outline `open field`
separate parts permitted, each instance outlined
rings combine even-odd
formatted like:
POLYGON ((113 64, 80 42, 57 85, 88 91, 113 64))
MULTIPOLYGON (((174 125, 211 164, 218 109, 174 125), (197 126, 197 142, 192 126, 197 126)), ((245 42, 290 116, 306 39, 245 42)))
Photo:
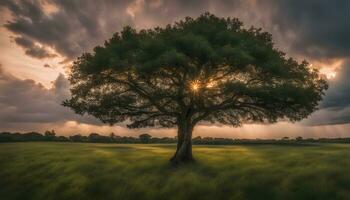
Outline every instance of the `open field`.
POLYGON ((167 162, 174 151, 175 145, 108 144, 64 143, 12 143, 0 144, 0 199, 4 200, 9 199, 175 199, 301 199, 350 199, 350 144, 339 144, 285 145, 256 145, 234 146, 194 146, 194 155, 197 161, 195 164, 175 169, 168 166, 167 162))

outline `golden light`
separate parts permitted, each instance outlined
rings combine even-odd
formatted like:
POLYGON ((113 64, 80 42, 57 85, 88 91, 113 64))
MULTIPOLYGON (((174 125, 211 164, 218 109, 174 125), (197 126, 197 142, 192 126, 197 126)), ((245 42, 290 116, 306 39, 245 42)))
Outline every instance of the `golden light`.
POLYGON ((335 59, 337 60, 332 59, 334 60, 328 60, 321 62, 320 60, 319 62, 315 61, 314 64, 309 64, 310 68, 314 68, 319 69, 320 74, 324 75, 328 79, 332 79, 336 78, 337 74, 337 73, 341 67, 344 61, 345 60, 339 59, 335 59))
POLYGON ((327 78, 327 79, 331 79, 335 78, 337 73, 335 73, 337 72, 332 70, 334 69, 328 68, 321 68, 320 73, 325 75, 327 78))
POLYGON ((191 84, 191 89, 194 91, 198 91, 200 87, 200 83, 197 79, 195 82, 194 80, 191 84))
POLYGON ((210 80, 206 86, 208 88, 213 88, 215 86, 215 82, 211 80, 210 80))

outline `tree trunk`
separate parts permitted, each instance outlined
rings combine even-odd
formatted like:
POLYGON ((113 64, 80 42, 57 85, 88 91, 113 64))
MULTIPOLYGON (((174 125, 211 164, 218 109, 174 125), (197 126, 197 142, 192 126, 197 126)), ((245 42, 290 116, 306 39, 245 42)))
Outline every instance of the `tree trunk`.
POLYGON ((170 160, 170 161, 172 165, 176 165, 193 162, 194 160, 192 154, 192 136, 193 126, 190 122, 190 120, 182 120, 178 122, 178 138, 177 147, 176 151, 174 155, 170 160))

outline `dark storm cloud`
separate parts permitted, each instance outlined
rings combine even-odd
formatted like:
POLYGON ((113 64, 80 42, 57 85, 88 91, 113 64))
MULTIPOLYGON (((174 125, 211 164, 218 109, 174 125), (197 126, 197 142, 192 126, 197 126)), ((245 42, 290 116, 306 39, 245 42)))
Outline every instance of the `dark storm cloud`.
POLYGON ((330 87, 320 105, 321 112, 310 119, 310 124, 338 124, 350 122, 350 36, 350 1, 342 0, 329 1, 325 0, 318 0, 298 1, 286 0, 284 1, 279 1, 274 4, 276 12, 272 16, 272 23, 278 27, 282 35, 292 35, 290 50, 294 53, 312 61, 312 60, 325 61, 333 59, 342 59, 344 61, 334 80, 329 80, 330 87))
POLYGON ((350 83, 349 79, 350 73, 350 59, 344 63, 342 68, 340 72, 338 73, 338 77, 334 80, 330 81, 330 87, 324 100, 321 104, 322 108, 331 108, 335 110, 337 110, 341 109, 345 107, 349 107, 350 109, 350 83))
POLYGON ((330 86, 323 100, 320 104, 320 110, 312 115, 310 119, 306 120, 306 124, 316 125, 333 124, 343 124, 350 123, 350 82, 348 77, 350 76, 350 62, 348 59, 343 65, 336 78, 328 82, 330 86))
POLYGON ((69 82, 61 73, 53 83, 52 89, 47 89, 43 86, 29 79, 23 80, 17 78, 3 71, 0 66, 0 127, 5 124, 12 123, 35 123, 56 122, 60 122, 70 120, 94 124, 98 121, 87 117, 81 117, 75 114, 71 111, 61 106, 61 102, 65 99, 69 97, 69 82))
MULTIPOLYGON (((132 1, 114 0, 102 0, 97 3, 91 0, 49 0, 45 1, 33 0, 2 0, 0 5, 10 10, 13 18, 5 24, 5 27, 13 33, 32 41, 32 43, 37 42, 55 49, 58 53, 70 59, 73 59, 86 51, 91 51, 93 47, 107 39, 115 32, 120 31, 123 26, 132 24, 138 28, 148 28, 171 23, 186 16, 190 16, 195 17, 202 13, 209 11, 222 16, 241 16, 249 21, 253 18, 245 15, 245 11, 249 8, 255 9, 258 8, 248 1, 239 0, 231 1, 224 0, 220 1, 198 0, 187 1, 183 0, 178 1, 166 0, 136 0, 132 1), (50 5, 53 10, 50 12, 50 5)), ((255 14, 253 17, 258 18, 255 14)))
POLYGON ((344 0, 311 0, 305 1, 285 0, 283 1, 277 1, 273 4, 275 12, 273 16, 273 23, 279 26, 280 30, 283 34, 294 34, 296 37, 292 44, 293 50, 300 54, 309 56, 315 58, 322 59, 332 57, 349 57, 350 53, 350 16, 349 12, 350 8, 350 1, 344 0))
POLYGON ((347 13, 350 8, 350 2, 343 0, 330 1, 324 0, 297 1, 291 0, 278 1, 274 0, 261 1, 247 0, 222 0, 218 1, 200 0, 181 0, 177 1, 163 0, 136 0, 132 1, 112 0, 103 0, 98 2, 82 0, 63 0, 31 1, 25 0, 19 1, 3 0, 0 4, 10 10, 14 18, 5 25, 8 30, 54 48, 59 53, 69 58, 73 58, 85 51, 90 51, 95 45, 100 44, 123 26, 127 24, 133 24, 141 28, 167 24, 187 16, 197 16, 205 11, 209 11, 221 16, 239 17, 247 24, 262 27, 276 35, 280 34, 289 40, 291 35, 295 36, 292 42, 292 50, 300 54, 316 57, 332 57, 347 56, 350 51, 350 38, 350 21, 347 13), (49 12, 48 5, 53 6, 56 10, 49 12))
POLYGON ((53 0, 51 1, 29 1, 25 0, 21 1, 3 0, 0 4, 10 10, 14 18, 4 26, 12 32, 30 39, 34 42, 38 42, 53 48, 60 54, 70 59, 75 57, 85 51, 90 50, 94 46, 110 36, 114 32, 121 29, 119 28, 128 22, 127 17, 123 17, 124 13, 120 13, 120 7, 126 7, 124 1, 116 2, 105 0, 97 3, 93 1, 87 2, 82 0, 76 1, 53 0), (51 5, 54 10, 50 12, 48 5, 51 5))
POLYGON ((15 43, 25 49, 25 54, 32 57, 41 59, 44 58, 49 58, 56 57, 56 55, 49 52, 43 47, 40 46, 33 43, 33 41, 27 38, 22 37, 18 37, 14 39, 15 43))
POLYGON ((44 1, 34 0, 2 0, 0 5, 10 10, 13 18, 5 24, 6 28, 15 34, 31 39, 33 43, 38 42, 54 49, 60 54, 70 59, 73 59, 86 51, 91 51, 93 47, 101 43, 108 38, 115 32, 120 31, 123 26, 131 24, 137 28, 148 28, 156 26, 162 26, 188 16, 195 17, 207 11, 214 13, 221 16, 241 17, 245 22, 257 21, 263 23, 263 17, 258 12, 247 14, 247 10, 255 10, 266 5, 257 6, 250 0, 223 0, 219 1, 201 0, 181 0, 177 1, 167 0, 135 0, 131 1, 115 0, 102 0, 98 2, 91 0, 48 0, 44 1), (53 10, 54 11, 50 11, 49 4, 53 10))

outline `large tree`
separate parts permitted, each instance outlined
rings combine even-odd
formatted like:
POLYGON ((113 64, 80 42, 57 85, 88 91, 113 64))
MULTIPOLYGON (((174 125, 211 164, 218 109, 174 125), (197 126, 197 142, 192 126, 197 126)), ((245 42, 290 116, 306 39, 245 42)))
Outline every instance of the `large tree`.
POLYGON ((171 25, 164 27, 137 31, 129 26, 124 28, 120 33, 116 33, 102 46, 95 47, 92 53, 85 53, 74 62, 70 74, 71 89, 72 97, 63 103, 79 114, 89 113, 105 123, 113 124, 121 122, 128 122, 128 128, 153 127, 178 127, 178 142, 175 154, 170 161, 175 164, 193 161, 191 140, 194 127, 199 123, 217 123, 235 126, 239 126, 243 123, 271 123, 281 120, 297 121, 306 117, 316 110, 318 104, 327 88, 326 80, 320 76, 316 70, 309 68, 307 62, 298 62, 292 58, 287 58, 283 52, 275 48, 270 34, 254 27, 247 29, 243 28, 242 22, 235 18, 218 18, 208 12, 195 19, 188 17, 171 25))

